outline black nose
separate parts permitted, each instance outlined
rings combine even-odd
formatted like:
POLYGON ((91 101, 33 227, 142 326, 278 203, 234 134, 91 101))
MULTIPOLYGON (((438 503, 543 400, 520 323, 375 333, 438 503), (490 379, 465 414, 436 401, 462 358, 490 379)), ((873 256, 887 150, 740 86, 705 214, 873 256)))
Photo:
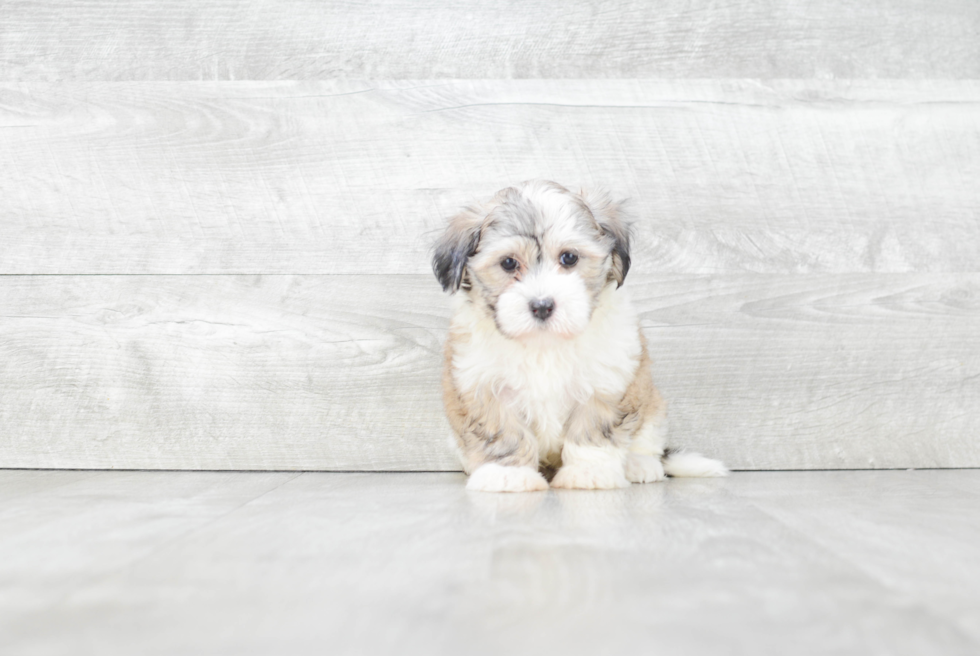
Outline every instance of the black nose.
POLYGON ((550 298, 540 299, 532 300, 529 304, 531 311, 538 320, 544 322, 550 317, 554 310, 555 305, 554 300, 550 298))

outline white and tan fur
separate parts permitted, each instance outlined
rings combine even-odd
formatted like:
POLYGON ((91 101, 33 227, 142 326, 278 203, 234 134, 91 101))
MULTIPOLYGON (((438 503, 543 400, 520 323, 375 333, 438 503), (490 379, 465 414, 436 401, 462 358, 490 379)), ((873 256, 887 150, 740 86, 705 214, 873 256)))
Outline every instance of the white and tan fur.
POLYGON ((432 266, 444 289, 458 293, 444 356, 443 399, 464 470, 469 474, 468 489, 487 491, 535 491, 551 487, 589 489, 606 489, 662 480, 666 476, 719 476, 728 473, 720 462, 694 454, 665 452, 666 405, 652 381, 646 343, 623 283, 630 266, 630 228, 621 215, 620 206, 602 193, 573 193, 554 182, 533 181, 502 190, 488 202, 468 208, 451 219, 447 231, 437 245, 432 266))

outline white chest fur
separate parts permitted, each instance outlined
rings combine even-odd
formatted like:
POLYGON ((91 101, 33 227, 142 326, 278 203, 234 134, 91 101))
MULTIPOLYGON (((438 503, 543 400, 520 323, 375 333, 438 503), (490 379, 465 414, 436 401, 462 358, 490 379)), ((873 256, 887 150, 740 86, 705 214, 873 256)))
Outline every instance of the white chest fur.
POLYGON ((453 331, 465 337, 454 344, 453 373, 456 384, 461 391, 487 390, 521 416, 537 437, 542 460, 550 460, 561 451, 563 426, 576 405, 588 401, 595 393, 616 397, 624 392, 634 377, 640 351, 638 321, 625 292, 610 286, 603 290, 587 330, 573 340, 547 335, 519 340, 508 339, 498 331, 492 319, 483 315, 461 298, 453 318, 453 331))

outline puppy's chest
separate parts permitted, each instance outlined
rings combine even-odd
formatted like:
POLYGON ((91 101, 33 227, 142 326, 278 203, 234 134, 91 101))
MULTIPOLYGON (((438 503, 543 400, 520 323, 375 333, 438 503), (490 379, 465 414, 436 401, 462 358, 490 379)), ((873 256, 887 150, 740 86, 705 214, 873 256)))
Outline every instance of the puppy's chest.
POLYGON ((509 404, 514 405, 533 423, 542 424, 541 429, 552 428, 557 424, 559 431, 577 402, 585 401, 595 392, 579 363, 566 358, 550 357, 546 354, 533 359, 513 362, 502 370, 502 381, 505 387, 504 398, 509 404))
POLYGON ((554 349, 536 352, 532 351, 503 354, 484 362, 488 368, 480 378, 492 380, 492 388, 496 390, 498 400, 523 417, 538 439, 542 454, 560 450, 563 427, 577 405, 587 401, 595 392, 595 368, 602 364, 584 359, 573 350, 554 349))

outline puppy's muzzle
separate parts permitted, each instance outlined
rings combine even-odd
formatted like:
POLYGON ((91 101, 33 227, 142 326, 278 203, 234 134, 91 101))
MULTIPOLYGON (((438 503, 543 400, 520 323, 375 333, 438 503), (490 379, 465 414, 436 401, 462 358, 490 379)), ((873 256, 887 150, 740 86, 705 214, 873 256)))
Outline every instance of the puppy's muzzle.
POLYGON ((553 313, 555 306, 554 300, 550 297, 545 299, 537 299, 530 301, 529 306, 532 313, 538 321, 545 322, 553 313))

